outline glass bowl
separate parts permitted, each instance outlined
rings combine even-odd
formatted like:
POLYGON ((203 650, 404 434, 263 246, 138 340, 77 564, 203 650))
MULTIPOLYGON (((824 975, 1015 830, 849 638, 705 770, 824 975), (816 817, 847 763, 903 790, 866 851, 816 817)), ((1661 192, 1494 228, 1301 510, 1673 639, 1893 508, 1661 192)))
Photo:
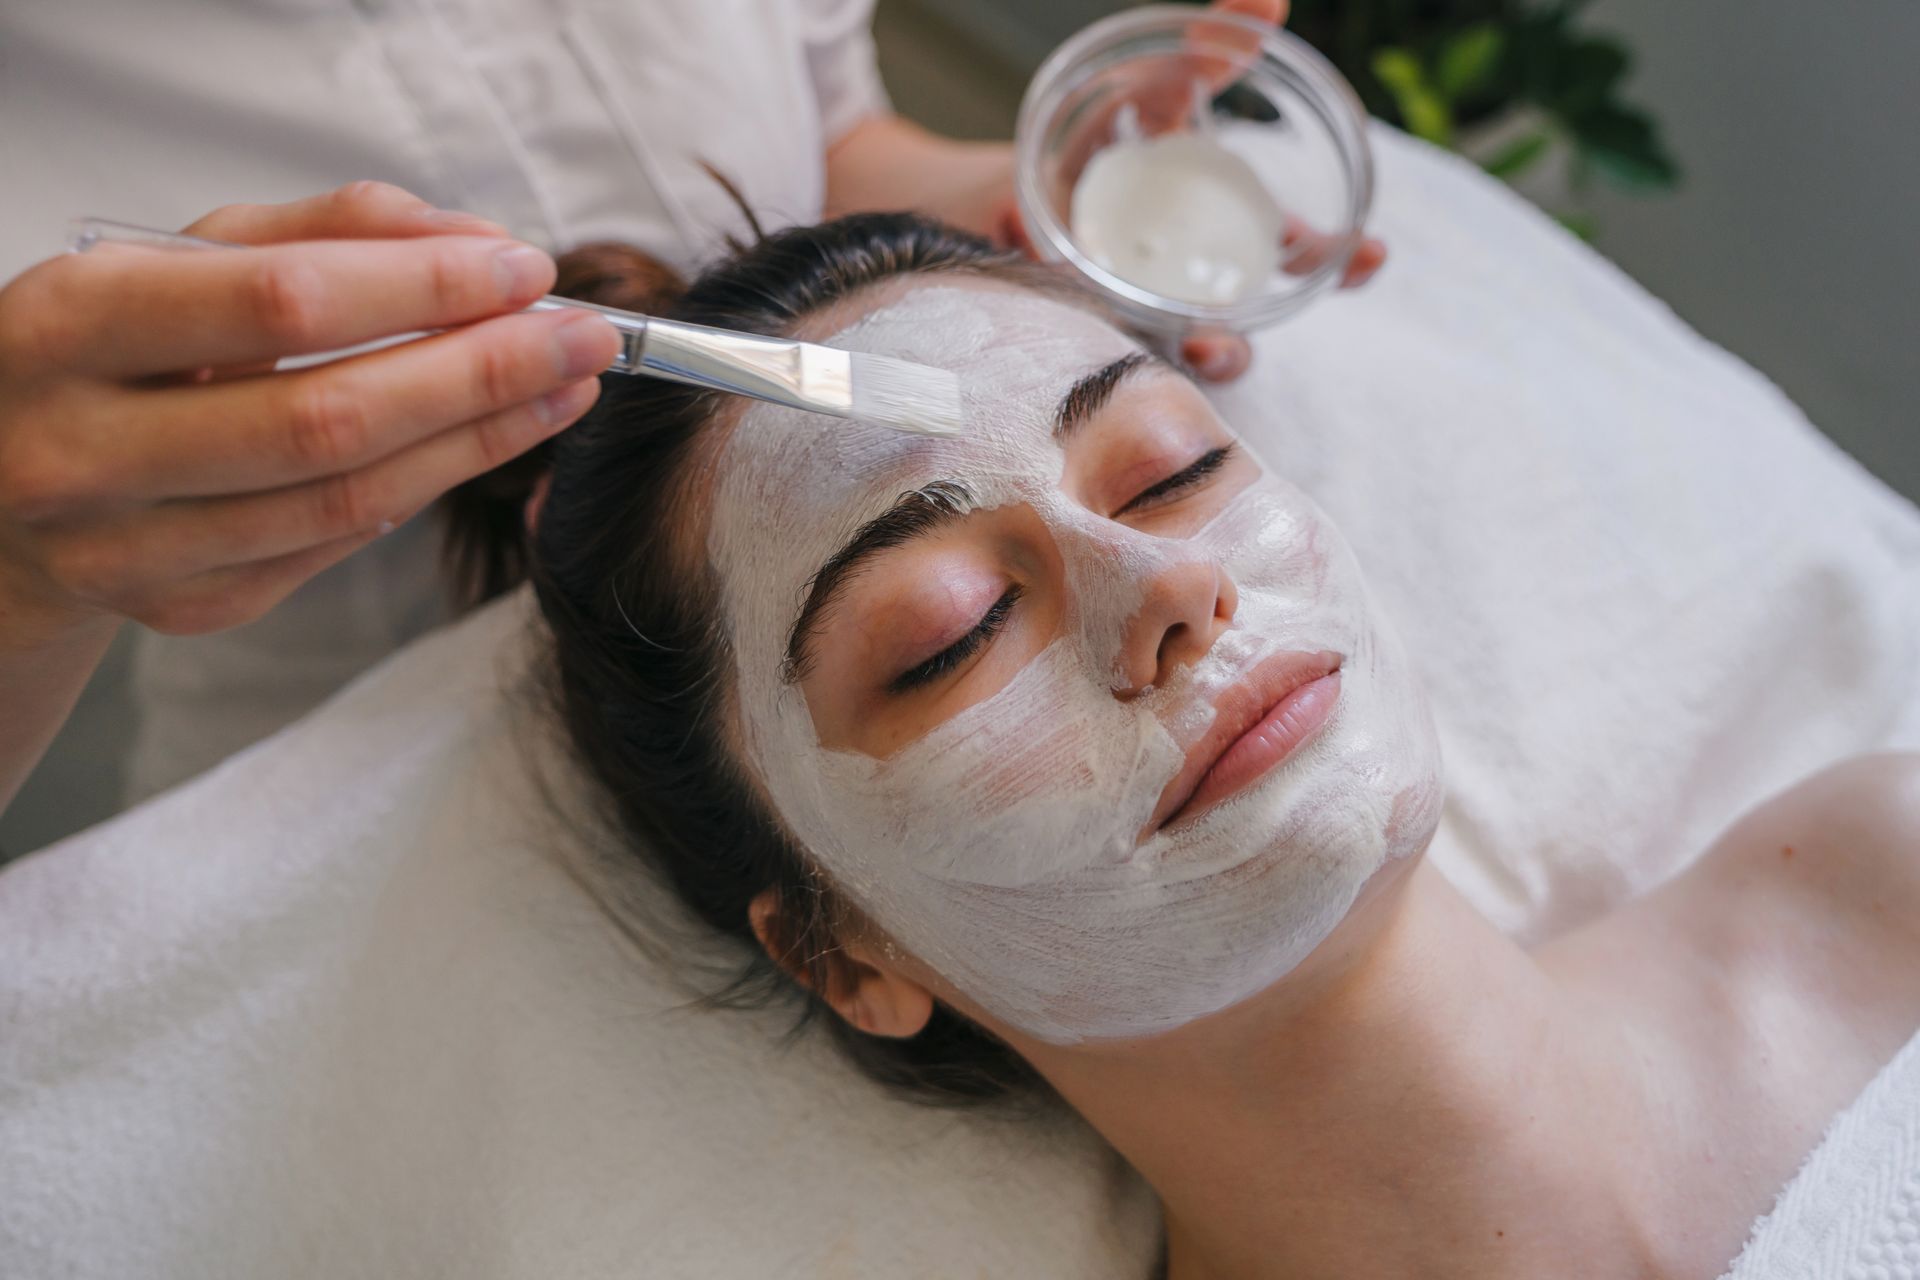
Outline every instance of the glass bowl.
POLYGON ((1365 113, 1357 95, 1333 67, 1304 41, 1251 18, 1174 5, 1156 5, 1115 13, 1072 36, 1041 65, 1023 99, 1015 134, 1017 196, 1029 237, 1042 259, 1068 264, 1134 323, 1173 336, 1201 329, 1252 330, 1284 318, 1336 283, 1362 238, 1374 184, 1365 113), (1185 238, 1232 233, 1243 248, 1248 235, 1271 226, 1280 242, 1227 268, 1191 249, 1185 238), (1153 145, 1151 165, 1138 162, 1143 143, 1153 145))

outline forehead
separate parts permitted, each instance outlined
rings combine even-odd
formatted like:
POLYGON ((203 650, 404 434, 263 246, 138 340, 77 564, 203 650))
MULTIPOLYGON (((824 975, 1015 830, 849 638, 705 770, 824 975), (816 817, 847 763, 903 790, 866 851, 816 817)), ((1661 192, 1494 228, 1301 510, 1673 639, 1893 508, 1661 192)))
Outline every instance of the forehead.
POLYGON ((1137 346, 1102 319, 1076 306, 1008 285, 976 281, 922 285, 892 298, 821 340, 827 345, 951 370, 959 378, 966 429, 958 438, 933 438, 756 403, 744 411, 721 459, 721 476, 772 470, 790 477, 807 476, 811 497, 838 507, 858 500, 863 490, 879 484, 889 502, 901 491, 936 479, 981 480, 1010 465, 1025 470, 1058 452, 1052 441, 1053 414, 1071 382, 1137 346))
POLYGON ((962 391, 965 431, 958 437, 931 438, 755 402, 744 411, 721 451, 714 474, 708 545, 743 662, 765 663, 800 606, 809 577, 864 524, 886 510, 902 493, 936 481, 959 482, 983 508, 1017 500, 1058 482, 1063 460, 1052 433, 1055 410, 1075 380, 1138 347, 1115 328, 1081 308, 1011 286, 969 281, 914 287, 821 340, 828 345, 923 363, 955 372, 962 391))
POLYGON ((884 510, 903 492, 937 480, 958 481, 984 503, 1006 500, 1006 485, 1058 477, 1061 458, 1051 430, 1060 399, 1076 379, 1138 346, 1109 324, 1079 307, 991 281, 943 283, 913 288, 822 339, 826 345, 913 361, 953 371, 960 384, 966 430, 957 437, 933 438, 754 402, 741 414, 718 459, 714 483, 710 550, 721 550, 729 524, 739 515, 785 539, 807 533, 807 543, 845 535, 884 510))

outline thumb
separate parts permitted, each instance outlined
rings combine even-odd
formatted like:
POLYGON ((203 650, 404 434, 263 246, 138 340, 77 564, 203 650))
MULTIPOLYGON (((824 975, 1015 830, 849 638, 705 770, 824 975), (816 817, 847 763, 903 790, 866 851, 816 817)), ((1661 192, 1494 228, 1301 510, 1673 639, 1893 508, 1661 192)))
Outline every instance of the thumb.
POLYGON ((280 204, 235 204, 218 209, 183 229, 187 234, 240 244, 263 244, 306 240, 364 238, 402 239, 428 235, 462 234, 508 236, 505 227, 473 215, 440 209, 400 187, 377 181, 360 181, 314 196, 280 204))
POLYGON ((1217 12, 1238 14, 1255 18, 1275 26, 1283 25, 1288 15, 1290 5, 1287 0, 1216 0, 1211 7, 1217 12))
POLYGON ((1218 330, 1193 333, 1182 341, 1180 349, 1181 356, 1198 378, 1208 382, 1225 382, 1234 380, 1245 372, 1251 361, 1250 346, 1242 335, 1218 330))
POLYGON ((1018 251, 1029 258, 1037 259, 1039 255, 1033 243, 1016 200, 1008 199, 994 217, 993 239, 997 246, 1018 251))

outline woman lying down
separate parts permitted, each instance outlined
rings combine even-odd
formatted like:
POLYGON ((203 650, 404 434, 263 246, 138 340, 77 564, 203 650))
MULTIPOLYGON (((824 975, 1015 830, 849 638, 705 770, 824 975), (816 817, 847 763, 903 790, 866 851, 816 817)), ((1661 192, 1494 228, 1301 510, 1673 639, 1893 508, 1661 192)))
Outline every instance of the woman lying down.
MULTIPOLYGON (((1920 757, 1863 758, 1812 779, 1751 814, 1673 884, 1531 953, 1493 929, 1422 858, 1441 809, 1442 768, 1424 699, 1337 529, 1241 446, 1188 380, 1060 284, 911 217, 866 217, 778 234, 694 283, 674 312, 696 322, 802 336, 956 370, 966 391, 967 434, 933 440, 618 378, 592 416, 558 441, 527 558, 552 639, 565 726, 633 838, 699 916, 810 993, 862 1069, 928 1100, 1054 1097, 1086 1117, 1152 1184, 1164 1204, 1169 1277, 1555 1275, 1718 1277, 1820 1136, 1920 1026, 1920 757)), ((644 303, 616 271, 587 292, 603 302, 644 303)))

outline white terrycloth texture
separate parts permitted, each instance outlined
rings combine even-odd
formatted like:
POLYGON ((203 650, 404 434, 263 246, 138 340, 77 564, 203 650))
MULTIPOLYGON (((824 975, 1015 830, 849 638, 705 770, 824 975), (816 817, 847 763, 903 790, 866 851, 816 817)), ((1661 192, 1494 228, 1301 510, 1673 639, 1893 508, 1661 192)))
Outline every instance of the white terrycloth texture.
POLYGON ((1432 856, 1453 881, 1500 926, 1529 938, 1561 931, 1668 877, 1749 806, 1836 759, 1875 748, 1920 747, 1920 515, 1828 442, 1767 380, 1683 326, 1662 304, 1469 163, 1377 126, 1372 135, 1382 170, 1376 227, 1392 255, 1378 279, 1357 295, 1329 297, 1257 341, 1254 371, 1217 401, 1273 468, 1312 494, 1345 535, 1427 684, 1440 726, 1449 800, 1432 856))
POLYGON ((896 1100, 854 1074, 819 1036, 781 1052, 779 1018, 681 1008, 687 997, 629 945, 548 855, 556 838, 521 751, 540 737, 497 679, 531 613, 524 594, 410 648, 304 722, 143 809, 7 869, 0 883, 0 1275, 10 1277, 678 1277, 1040 1275, 1104 1280, 1142 1267, 1158 1227, 1149 1196, 1077 1123, 988 1125, 896 1100))
MULTIPOLYGON (((672 1011, 677 996, 653 962, 622 944, 545 855, 555 843, 515 751, 531 729, 497 692, 513 623, 512 604, 410 650, 307 721, 145 809, 0 872, 0 1275, 679 1277, 1146 1274, 1157 1228, 1145 1195, 1080 1133, 995 1127, 885 1099, 811 1041, 781 1054, 765 1017, 672 1011)), ((1263 339, 1257 370, 1221 399, 1274 466, 1313 493, 1344 528, 1433 690, 1453 791, 1436 856, 1476 902, 1513 929, 1553 929, 1667 873, 1746 803, 1837 756, 1920 741, 1915 688, 1920 519, 1823 442, 1763 380, 1702 341, 1548 222, 1457 162, 1381 130, 1379 225, 1397 261, 1361 296, 1332 298, 1263 339)))
POLYGON ((1833 1122, 1820 1144, 1778 1198, 1772 1211, 1757 1223, 1747 1246, 1723 1280, 1920 1280, 1920 1038, 1909 1042, 1854 1103, 1833 1122))

